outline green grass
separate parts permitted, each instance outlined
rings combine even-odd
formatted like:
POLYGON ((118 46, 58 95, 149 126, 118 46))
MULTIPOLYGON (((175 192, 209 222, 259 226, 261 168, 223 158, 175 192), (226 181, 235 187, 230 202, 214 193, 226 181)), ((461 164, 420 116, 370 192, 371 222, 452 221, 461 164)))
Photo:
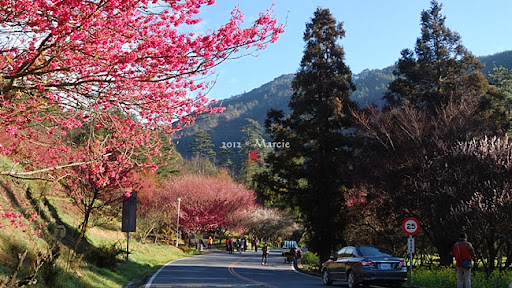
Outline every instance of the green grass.
MULTIPOLYGON (((71 268, 68 267, 68 251, 64 252, 58 260, 56 270, 57 271, 54 285, 45 285, 41 279, 36 287, 61 287, 65 288, 90 287, 123 287, 131 281, 135 279, 144 280, 156 271, 163 265, 170 261, 177 259, 194 255, 194 251, 186 253, 174 246, 159 244, 142 244, 133 240, 130 243, 130 247, 129 262, 125 261, 125 254, 120 255, 119 259, 119 263, 115 269, 111 270, 97 267, 87 262, 83 259, 78 262, 71 268)), ((34 241, 19 242, 14 240, 20 231, 9 232, 4 229, 0 233, 4 250, 0 266, 0 278, 6 279, 10 274, 16 263, 16 255, 12 254, 25 249, 29 249, 29 254, 34 255, 37 253, 34 248, 34 241), (18 248, 13 250, 9 243, 16 244, 18 248), (4 262, 9 258, 9 262, 4 262), (11 238, 10 242, 6 240, 11 238)), ((101 229, 91 231, 100 235, 91 234, 86 238, 95 245, 99 243, 116 243, 124 249, 126 249, 126 240, 120 240, 116 238, 112 238, 112 233, 101 233, 101 229), (99 239, 102 234, 105 238, 99 239)), ((27 275, 31 269, 29 265, 31 261, 26 261, 22 275, 27 275)), ((120 233, 117 235, 122 235, 125 233, 120 233)))
MULTIPOLYGON (((435 268, 431 270, 423 268, 417 268, 413 269, 413 286, 416 286, 430 288, 451 288, 456 287, 456 279, 457 279, 455 267, 448 267, 444 268, 435 268)), ((507 288, 512 278, 512 271, 506 271, 501 273, 498 271, 493 272, 487 280, 485 274, 480 271, 472 271, 472 288, 507 288)))
MULTIPOLYGON (((60 284, 64 287, 123 287, 131 281, 137 279, 142 281, 158 270, 161 266, 173 260, 194 255, 195 250, 187 253, 176 247, 171 245, 159 244, 143 244, 135 240, 135 233, 130 233, 129 252, 128 262, 126 262, 126 254, 122 253, 118 258, 120 262, 114 270, 105 269, 96 267, 82 260, 77 271, 83 276, 78 278, 73 274, 69 277, 64 278, 60 284)), ((84 242, 90 245, 97 247, 108 245, 116 245, 126 252, 127 234, 120 231, 121 223, 113 223, 112 227, 119 226, 119 230, 104 229, 100 227, 93 227, 88 229, 84 242)), ((77 221, 70 218, 67 221, 77 221)))
POLYGON ((193 254, 184 252, 172 246, 161 245, 157 244, 151 244, 152 247, 141 247, 135 251, 130 255, 128 263, 122 263, 119 268, 120 274, 128 278, 135 279, 131 276, 138 275, 135 278, 147 277, 155 271, 161 266, 170 261, 185 257, 192 256, 193 254))
POLYGON ((431 270, 426 269, 422 268, 413 268, 413 285, 423 287, 434 287, 438 288, 447 287, 456 287, 456 275, 455 268, 435 268, 431 270))

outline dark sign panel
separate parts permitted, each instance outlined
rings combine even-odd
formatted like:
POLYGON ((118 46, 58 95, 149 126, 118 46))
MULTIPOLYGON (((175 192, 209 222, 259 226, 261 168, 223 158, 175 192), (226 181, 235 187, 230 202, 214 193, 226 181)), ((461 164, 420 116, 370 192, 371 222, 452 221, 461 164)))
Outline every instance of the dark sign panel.
POLYGON ((136 230, 136 217, 137 197, 137 193, 133 192, 129 198, 127 198, 123 201, 122 214, 122 232, 135 232, 136 230))

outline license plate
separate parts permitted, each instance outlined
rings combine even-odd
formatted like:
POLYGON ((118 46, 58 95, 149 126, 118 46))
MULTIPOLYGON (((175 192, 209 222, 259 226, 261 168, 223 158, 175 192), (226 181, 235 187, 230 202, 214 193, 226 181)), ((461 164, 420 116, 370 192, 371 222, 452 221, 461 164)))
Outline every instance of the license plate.
POLYGON ((391 265, 392 264, 386 263, 382 263, 384 264, 381 264, 380 263, 379 268, 383 270, 388 270, 392 268, 391 265))

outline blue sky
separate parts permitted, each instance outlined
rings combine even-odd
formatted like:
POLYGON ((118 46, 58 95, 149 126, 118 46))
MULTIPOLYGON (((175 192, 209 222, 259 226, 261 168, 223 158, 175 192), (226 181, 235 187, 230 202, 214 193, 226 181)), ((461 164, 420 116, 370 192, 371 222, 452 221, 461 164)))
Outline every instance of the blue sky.
MULTIPOLYGON (((225 62, 216 68, 217 76, 216 84, 209 93, 210 99, 223 99, 255 89, 281 75, 297 72, 304 50, 303 33, 305 29, 305 24, 310 22, 316 7, 329 8, 334 18, 339 22, 343 22, 346 35, 340 43, 344 48, 346 56, 346 63, 355 74, 365 69, 383 68, 392 65, 399 59, 401 50, 413 47, 420 34, 420 12, 430 7, 430 0, 263 0, 218 0, 213 6, 203 8, 200 16, 203 20, 199 29, 215 29, 228 21, 232 9, 237 5, 244 14, 247 26, 256 19, 259 13, 274 5, 275 15, 282 22, 286 22, 285 32, 276 43, 272 44, 265 50, 258 52, 257 56, 249 56, 225 62)), ((512 49, 512 0, 440 0, 443 6, 442 13, 447 17, 446 24, 451 30, 460 33, 464 45, 476 56, 483 56, 512 49)))

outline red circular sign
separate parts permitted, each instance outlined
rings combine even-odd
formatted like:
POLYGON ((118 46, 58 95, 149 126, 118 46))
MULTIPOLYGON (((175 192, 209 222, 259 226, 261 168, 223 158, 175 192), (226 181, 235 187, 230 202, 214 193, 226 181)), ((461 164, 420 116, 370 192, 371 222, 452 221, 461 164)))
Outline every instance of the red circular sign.
POLYGON ((409 217, 404 220, 402 224, 402 230, 408 235, 416 235, 419 231, 420 227, 420 223, 419 222, 416 218, 412 217, 409 217))

